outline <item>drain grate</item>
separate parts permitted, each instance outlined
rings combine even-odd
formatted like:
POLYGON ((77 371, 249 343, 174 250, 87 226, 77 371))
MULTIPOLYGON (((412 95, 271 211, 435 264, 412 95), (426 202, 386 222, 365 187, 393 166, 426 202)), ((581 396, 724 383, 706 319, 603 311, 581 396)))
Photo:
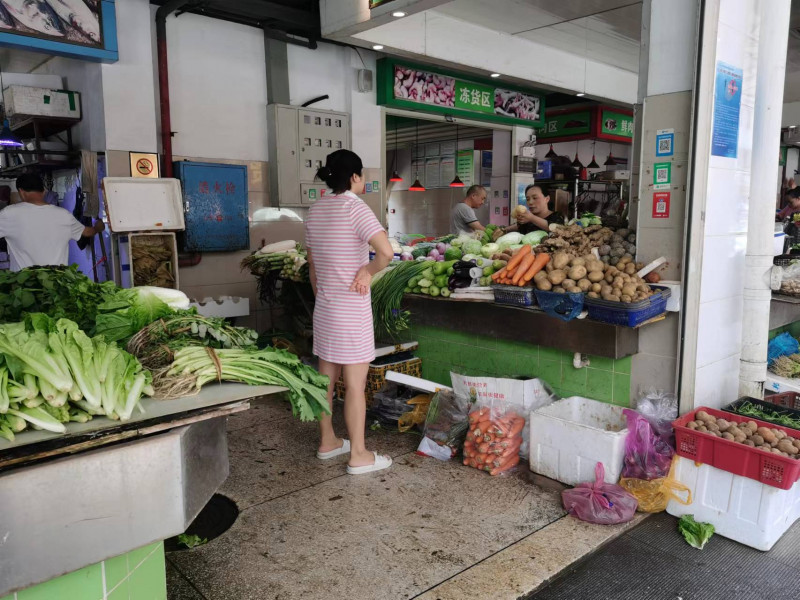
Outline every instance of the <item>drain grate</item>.
MULTIPOLYGON (((214 494, 210 500, 187 529, 185 535, 195 535, 202 539, 212 540, 226 532, 235 522, 239 514, 239 509, 234 501, 220 494, 214 494)), ((185 546, 178 543, 178 536, 165 540, 165 551, 170 552, 188 550, 185 546)))

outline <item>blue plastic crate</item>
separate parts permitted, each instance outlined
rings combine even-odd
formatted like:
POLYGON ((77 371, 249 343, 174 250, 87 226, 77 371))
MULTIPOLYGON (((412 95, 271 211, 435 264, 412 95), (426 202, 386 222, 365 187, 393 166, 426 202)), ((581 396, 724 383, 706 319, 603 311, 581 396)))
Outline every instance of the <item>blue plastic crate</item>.
POLYGON ((516 306, 529 307, 534 305, 535 301, 532 287, 524 287, 496 284, 491 286, 494 293, 495 303, 500 304, 516 306))
POLYGON ((653 286, 655 293, 647 299, 636 303, 625 304, 598 299, 586 298, 585 303, 588 313, 588 318, 620 326, 635 327, 646 321, 666 312, 666 305, 671 292, 668 288, 653 286))
POLYGON ((584 293, 561 293, 539 290, 535 290, 536 299, 540 308, 549 315, 554 316, 566 321, 574 319, 580 314, 583 309, 584 301, 584 293))

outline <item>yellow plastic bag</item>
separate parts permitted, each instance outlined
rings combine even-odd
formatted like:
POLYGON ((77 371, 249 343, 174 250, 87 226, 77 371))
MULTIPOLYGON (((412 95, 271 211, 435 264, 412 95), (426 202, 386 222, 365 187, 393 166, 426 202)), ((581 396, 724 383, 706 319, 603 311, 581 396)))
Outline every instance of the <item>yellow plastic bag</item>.
POLYGON ((421 394, 406 402, 408 405, 413 406, 412 410, 403 414, 398 421, 398 430, 401 432, 406 432, 416 425, 421 425, 425 423, 432 396, 432 394, 421 394))
POLYGON ((692 500, 691 490, 673 478, 677 457, 674 457, 667 477, 650 480, 646 480, 631 478, 620 478, 619 485, 633 495, 639 503, 638 510, 642 512, 652 513, 661 512, 665 510, 669 501, 674 500, 685 505, 691 504, 692 500))

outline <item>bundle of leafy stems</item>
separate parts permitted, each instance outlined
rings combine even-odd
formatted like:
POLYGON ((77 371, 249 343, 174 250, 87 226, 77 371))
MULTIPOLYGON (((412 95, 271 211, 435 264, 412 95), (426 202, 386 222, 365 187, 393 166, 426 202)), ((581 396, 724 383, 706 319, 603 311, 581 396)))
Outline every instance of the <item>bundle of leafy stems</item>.
POLYGON ((419 261, 394 262, 374 278, 371 287, 373 322, 376 336, 387 335, 393 339, 398 337, 399 333, 408 329, 410 325, 410 312, 401 310, 402 299, 409 280, 413 277, 419 276, 432 263, 419 261))

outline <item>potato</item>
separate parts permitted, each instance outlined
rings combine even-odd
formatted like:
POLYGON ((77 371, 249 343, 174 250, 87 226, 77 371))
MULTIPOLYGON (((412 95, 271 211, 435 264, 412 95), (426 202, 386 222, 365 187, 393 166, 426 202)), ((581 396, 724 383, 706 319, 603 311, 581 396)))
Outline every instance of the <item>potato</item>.
POLYGON ((634 275, 637 272, 635 264, 631 263, 627 263, 625 266, 625 272, 630 275, 634 275))
POLYGON ((602 290, 602 288, 601 284, 597 283, 593 283, 592 285, 591 283, 591 291, 597 294, 599 294, 602 290))
POLYGON ((578 266, 574 266, 570 269, 568 274, 570 279, 577 281, 586 277, 587 271, 585 267, 581 265, 576 265, 578 266))
POLYGON ((750 420, 745 424, 747 428, 751 430, 752 432, 756 432, 758 428, 758 426, 754 421, 750 420))
POLYGON ((601 271, 589 271, 587 277, 591 283, 596 283, 601 281, 605 278, 601 271))
POLYGON ((704 422, 712 420, 716 423, 716 419, 710 415, 710 414, 703 410, 701 410, 696 413, 695 418, 696 416, 696 420, 700 420, 704 422))
POLYGON ((548 262, 545 268, 545 270, 548 274, 549 273, 556 269, 555 268, 553 264, 553 261, 552 260, 548 262))
POLYGON ((698 426, 705 425, 706 422, 700 419, 697 419, 694 421, 698 426))
POLYGON ((612 284, 613 281, 615 276, 610 272, 606 272, 606 274, 604 278, 605 280, 608 284, 612 284))
POLYGON ((713 432, 718 432, 716 431, 722 432, 719 426, 715 423, 713 423, 709 421, 706 425, 706 426, 709 430, 713 432))
POLYGON ((620 262, 620 263, 625 264, 633 261, 633 258, 631 254, 627 253, 621 257, 620 262))
POLYGON ((707 427, 704 425, 700 426, 699 426, 697 430, 701 432, 706 432, 707 434, 708 430, 707 427))
POLYGON ((537 289, 544 291, 548 291, 552 290, 553 286, 546 276, 535 282, 537 289))
POLYGON ((771 452, 775 454, 781 455, 784 453, 776 447, 771 448, 771 452))
POLYGON ((783 452, 793 455, 798 453, 798 450, 791 441, 784 439, 779 441, 777 448, 783 452))
POLYGON ((728 432, 722 432, 722 438, 726 439, 730 441, 734 441, 735 439, 733 435, 728 432))
POLYGON ((580 257, 572 258, 571 263, 570 263, 572 267, 576 267, 580 266, 585 267, 586 263, 586 259, 580 257))
POLYGON ((748 439, 746 439, 743 443, 748 446, 751 447, 755 447, 755 445, 752 440, 748 439))
POLYGON ((796 438, 793 438, 792 441, 792 442, 800 451, 800 439, 796 438))
POLYGON ((690 430, 695 430, 698 428, 698 424, 694 421, 692 421, 687 424, 687 428, 692 429, 690 430))
POLYGON ((612 286, 621 290, 624 284, 624 281, 621 276, 617 276, 613 279, 612 284, 612 286))
POLYGON ((560 285, 566 278, 566 274, 563 270, 555 269, 548 276, 549 281, 555 286, 560 285))
POLYGON ((570 278, 565 278, 561 284, 561 287, 568 290, 576 287, 576 281, 575 281, 570 278))
POLYGON ((557 252, 553 255, 552 262, 554 266, 554 270, 562 270, 566 268, 569 264, 572 256, 565 252, 557 252))
POLYGON ((756 445, 756 448, 763 451, 767 452, 771 452, 771 447, 767 445, 760 445, 762 446, 756 445))
POLYGON ((587 261, 586 267, 589 272, 598 272, 602 274, 604 269, 604 262, 597 260, 593 260, 591 261, 587 261))
POLYGON ((766 443, 772 444, 772 442, 777 442, 777 438, 773 432, 769 429, 765 427, 759 427, 757 430, 758 435, 762 437, 766 443))
POLYGON ((788 435, 783 431, 778 429, 774 429, 772 430, 776 437, 780 440, 784 439, 788 435))
POLYGON ((636 295, 636 289, 635 285, 628 283, 623 285, 622 289, 622 293, 625 295, 632 297, 636 295))
POLYGON ((722 433, 720 431, 716 431, 710 430, 708 431, 717 437, 722 437, 722 433))
POLYGON ((737 437, 741 434, 744 435, 741 431, 736 425, 737 424, 732 424, 726 431, 735 437, 737 437))
POLYGON ((552 288, 552 290, 553 292, 562 294, 566 293, 566 291, 563 287, 559 286, 556 286, 552 288))
POLYGON ((751 438, 756 447, 761 447, 764 443, 764 439, 761 435, 757 434, 754 434, 751 438))
POLYGON ((734 436, 734 440, 738 443, 744 443, 747 438, 744 434, 740 432, 739 434, 734 436))
POLYGON ((577 286, 581 291, 585 293, 591 290, 592 284, 589 280, 584 278, 585 279, 582 279, 577 282, 577 286))
POLYGON ((601 295, 605 294, 609 295, 613 293, 613 288, 609 285, 602 285, 601 283, 601 295))
POLYGON ((600 296, 597 292, 591 291, 590 290, 587 294, 588 297, 596 299, 600 298, 600 296))
POLYGON ((537 272, 533 279, 534 279, 534 283, 544 279, 547 279, 548 275, 545 271, 541 271, 537 272))
POLYGON ((620 297, 620 300, 624 303, 631 303, 632 301, 632 297, 628 295, 624 294, 623 293, 620 297))

